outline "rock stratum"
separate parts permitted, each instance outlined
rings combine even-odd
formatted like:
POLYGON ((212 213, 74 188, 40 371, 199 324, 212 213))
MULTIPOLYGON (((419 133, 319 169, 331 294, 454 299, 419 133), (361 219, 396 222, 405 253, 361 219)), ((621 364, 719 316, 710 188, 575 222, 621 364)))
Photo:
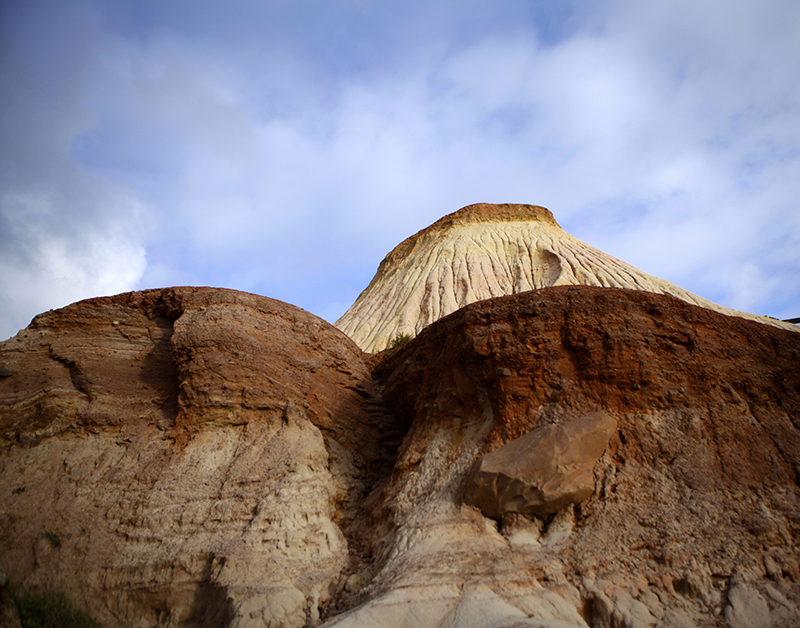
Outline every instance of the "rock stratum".
MULTIPOLYGON (((168 288, 88 300, 37 316, 28 328, 0 345, 0 567, 15 591, 60 591, 109 627, 336 628, 794 628, 800 618, 800 334, 639 289, 569 285, 537 289, 472 303, 430 324, 400 349, 371 356, 341 331, 305 311, 265 297, 213 288, 168 288)), ((9 598, 0 573, 0 605, 9 598)))
POLYGON ((562 230, 549 210, 538 206, 514 204, 495 205, 483 203, 468 206, 448 215, 404 241, 385 257, 370 284, 335 325, 349 335, 366 352, 376 352, 388 348, 392 340, 401 335, 415 336, 426 326, 468 304, 491 298, 559 285, 581 285, 625 288, 675 296, 690 303, 725 313, 790 329, 796 326, 772 319, 726 308, 640 270, 584 243, 562 230))
POLYGON ((429 627, 596 626, 795 626, 800 620, 800 565, 796 540, 800 532, 800 335, 700 308, 668 296, 620 289, 562 286, 475 303, 428 327, 405 347, 377 362, 336 329, 300 309, 265 298, 221 289, 175 288, 91 300, 41 315, 20 335, 1 344, 0 565, 12 582, 26 591, 59 587, 109 626, 336 626, 429 627), (531 433, 553 431, 600 412, 614 424, 588 454, 589 491, 556 510, 492 512, 492 519, 467 502, 480 460, 531 433))
POLYGON ((0 380, 0 415, 3 453, 0 463, 0 563, 11 581, 33 590, 58 585, 82 601, 109 626, 195 625, 200 626, 304 625, 307 617, 313 619, 348 563, 348 542, 341 530, 354 518, 358 502, 384 458, 379 446, 387 431, 381 400, 362 354, 349 339, 325 322, 297 308, 266 298, 226 290, 179 288, 90 300, 38 316, 26 330, 0 345, 0 363, 8 375, 0 380))

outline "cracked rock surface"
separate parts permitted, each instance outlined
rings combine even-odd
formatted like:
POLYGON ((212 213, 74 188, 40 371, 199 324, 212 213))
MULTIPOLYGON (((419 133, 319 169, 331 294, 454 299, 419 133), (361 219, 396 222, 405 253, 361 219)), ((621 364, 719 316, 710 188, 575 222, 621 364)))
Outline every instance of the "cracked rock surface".
POLYGON ((800 335, 777 328, 723 315, 668 296, 620 289, 565 286, 474 303, 426 328, 418 337, 384 359, 378 369, 398 421, 410 426, 390 481, 376 501, 371 520, 379 553, 362 604, 330 626, 412 626, 414 616, 431 616, 430 626, 525 626, 662 627, 763 625, 790 627, 800 623, 800 553, 800 335), (593 469, 595 491, 584 501, 550 516, 488 518, 463 502, 475 460, 545 426, 560 426, 599 410, 616 420, 615 432, 593 469), (484 609, 454 624, 462 608, 484 609))

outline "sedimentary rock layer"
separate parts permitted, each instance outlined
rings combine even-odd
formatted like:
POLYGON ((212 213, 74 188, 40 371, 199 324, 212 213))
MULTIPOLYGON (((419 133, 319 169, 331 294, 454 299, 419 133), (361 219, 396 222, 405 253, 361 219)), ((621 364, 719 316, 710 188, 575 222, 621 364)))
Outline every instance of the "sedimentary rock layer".
POLYGON ((539 206, 478 204, 466 207, 445 217, 399 244, 382 262, 374 278, 354 304, 335 324, 352 338, 365 351, 376 352, 387 348, 393 339, 402 334, 415 335, 432 322, 470 303, 490 298, 558 285, 580 285, 624 288, 671 295, 696 305, 793 330, 798 326, 725 308, 691 293, 669 282, 650 275, 584 243, 563 231, 548 210, 539 206))
POLYGON ((474 303, 432 324, 400 350, 382 357, 366 356, 344 334, 300 309, 260 297, 225 290, 174 288, 95 299, 42 315, 0 350, 0 567, 22 591, 56 587, 110 626, 400 628, 625 627, 792 627, 800 625, 800 334, 717 313, 662 294, 609 288, 562 286, 474 303), (591 469, 593 493, 552 513, 483 512, 464 502, 474 462, 529 434, 558 430, 599 410, 612 419, 611 436, 591 469))
POLYGON ((315 618, 349 562, 349 548, 343 529, 352 518, 378 459, 379 398, 360 350, 337 329, 302 310, 270 299, 226 290, 178 287, 90 300, 38 316, 27 330, 0 345, 0 365, 11 374, 0 380, 0 562, 11 581, 26 591, 59 587, 109 626, 302 626, 315 618))
POLYGON ((397 417, 410 426, 389 484, 377 495, 371 521, 381 559, 364 568, 363 605, 325 625, 338 628, 354 626, 660 626, 789 626, 800 625, 800 485, 800 335, 697 307, 675 298, 639 291, 571 286, 546 289, 472 304, 437 322, 381 363, 379 370, 397 417), (594 469, 595 491, 585 502, 549 517, 490 519, 462 501, 476 459, 542 426, 561 425, 599 409, 617 421, 616 431, 594 469), (428 623, 414 624, 414 617, 431 617, 428 623))

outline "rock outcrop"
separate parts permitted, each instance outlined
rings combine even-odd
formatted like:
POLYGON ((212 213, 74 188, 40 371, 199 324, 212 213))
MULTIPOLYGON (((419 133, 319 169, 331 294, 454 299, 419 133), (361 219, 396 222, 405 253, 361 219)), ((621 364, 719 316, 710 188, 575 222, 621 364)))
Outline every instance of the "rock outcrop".
POLYGON ((345 530, 382 461, 378 431, 383 429, 380 399, 360 350, 337 329, 300 309, 266 298, 226 290, 177 288, 94 299, 38 316, 26 330, 0 345, 0 365, 13 373, 0 381, 0 561, 12 583, 29 590, 61 588, 110 626, 301 626, 314 619, 350 561, 345 530))
POLYGON ((647 274, 582 242, 563 231, 548 210, 539 206, 512 204, 475 204, 450 214, 399 244, 381 263, 375 277, 353 305, 335 324, 352 338, 364 351, 377 352, 389 347, 393 339, 401 335, 414 336, 432 322, 468 304, 481 300, 553 286, 580 285, 624 288, 671 295, 696 305, 792 330, 798 326, 725 308, 691 293, 669 282, 647 274))
POLYGON ((110 627, 512 628, 516 627, 683 628, 796 627, 800 618, 800 334, 696 306, 673 296, 611 287, 557 286, 472 303, 431 324, 397 351, 368 355, 338 329, 298 308, 259 296, 208 288, 171 288, 90 300, 44 314, 0 348, 0 569, 18 591, 57 589, 110 627), (481 469, 496 474, 488 483, 478 478, 481 469))
POLYGON ((325 625, 341 628, 363 625, 394 627, 417 625, 502 626, 741 626, 759 616, 755 625, 791 627, 800 623, 800 566, 797 539, 800 532, 800 335, 696 307, 675 298, 638 291, 581 287, 558 287, 475 303, 431 325, 401 349, 385 358, 378 368, 398 420, 410 426, 389 484, 381 489, 370 518, 378 558, 364 572, 363 604, 325 625), (562 425, 596 410, 606 412, 618 426, 594 470, 595 491, 584 503, 549 516, 492 520, 464 502, 471 469, 477 459, 542 426, 562 425))

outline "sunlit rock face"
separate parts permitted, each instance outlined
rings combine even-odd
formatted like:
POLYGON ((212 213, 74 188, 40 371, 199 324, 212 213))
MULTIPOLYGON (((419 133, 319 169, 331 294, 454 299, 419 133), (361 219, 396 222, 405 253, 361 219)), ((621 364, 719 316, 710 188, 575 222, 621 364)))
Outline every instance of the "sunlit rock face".
POLYGON ((108 626, 127 628, 365 628, 560 628, 800 626, 800 335, 644 291, 563 285, 474 303, 431 325, 398 351, 368 357, 340 330, 298 308, 263 297, 210 288, 171 288, 93 299, 40 315, 17 336, 0 344, 0 611, 2 618, 2 572, 19 591, 36 593, 55 587, 108 626), (476 464, 498 480, 472 477, 476 464))
POLYGON ((675 296, 690 303, 722 312, 796 330, 797 326, 724 308, 591 247, 562 230, 549 210, 535 205, 482 203, 468 206, 448 215, 404 241, 385 257, 373 279, 354 304, 335 324, 368 353, 386 349, 393 339, 402 334, 414 336, 431 323, 472 302, 553 286, 580 285, 634 289, 675 296))
POLYGON ((377 559, 365 568, 360 603, 326 623, 325 628, 388 627, 472 628, 571 627, 725 628, 753 626, 800 627, 800 465, 800 334, 699 308, 676 298, 641 291, 565 285, 471 304, 429 326, 399 350, 384 354, 376 370, 397 422, 409 426, 388 486, 378 489, 369 521, 377 559), (500 474, 530 479, 516 484, 565 486, 559 469, 577 471, 578 484, 592 488, 589 498, 580 490, 552 516, 517 506, 501 490, 475 506, 475 462, 494 467, 500 490, 500 474), (583 480, 576 460, 592 473, 583 480))
POLYGON ((0 495, 0 567, 21 590, 39 591, 57 587, 108 626, 147 628, 154 626, 302 626, 318 617, 319 608, 349 562, 349 547, 342 527, 353 518, 380 453, 376 450, 381 409, 368 367, 354 343, 331 325, 293 306, 256 295, 212 288, 169 288, 89 300, 39 315, 28 328, 0 345, 0 495))

